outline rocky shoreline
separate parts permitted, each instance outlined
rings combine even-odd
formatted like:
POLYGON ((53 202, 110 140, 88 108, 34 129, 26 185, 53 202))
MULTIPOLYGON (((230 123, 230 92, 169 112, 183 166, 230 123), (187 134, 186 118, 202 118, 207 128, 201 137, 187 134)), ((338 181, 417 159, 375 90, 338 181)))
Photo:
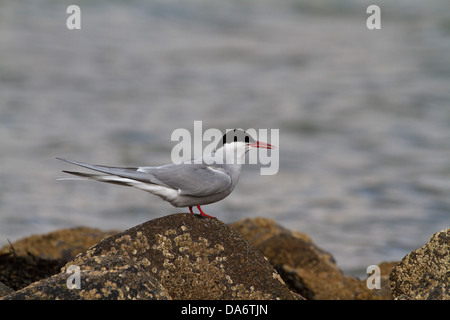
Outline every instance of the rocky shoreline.
POLYGON ((380 263, 380 289, 368 289, 367 280, 345 276, 335 263, 331 254, 318 247, 307 235, 284 228, 272 220, 263 218, 245 219, 228 225, 218 220, 190 214, 179 213, 148 221, 125 231, 105 231, 84 227, 60 230, 43 235, 34 235, 17 241, 0 249, 0 300, 34 299, 155 299, 160 300, 183 299, 214 299, 301 300, 305 299, 320 300, 361 300, 422 299, 449 300, 450 240, 450 228, 434 234, 424 246, 410 253, 400 262, 380 263))

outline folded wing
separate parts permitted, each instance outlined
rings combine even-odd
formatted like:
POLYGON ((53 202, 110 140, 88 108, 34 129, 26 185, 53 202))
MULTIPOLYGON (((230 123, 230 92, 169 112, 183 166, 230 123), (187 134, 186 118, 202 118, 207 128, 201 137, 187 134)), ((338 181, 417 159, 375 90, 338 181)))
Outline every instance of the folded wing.
MULTIPOLYGON (((145 183, 154 184, 177 190, 180 195, 198 196, 202 197, 222 192, 228 189, 231 185, 231 179, 229 175, 219 168, 210 166, 203 164, 183 163, 179 164, 172 164, 156 167, 112 167, 100 165, 94 165, 81 162, 58 158, 60 160, 96 171, 110 175, 134 180, 145 183)), ((117 183, 117 180, 106 181, 108 179, 101 179, 105 182, 117 183)), ((95 179, 95 176, 89 174, 89 177, 95 179)), ((77 174, 74 172, 67 172, 73 174, 77 174)))

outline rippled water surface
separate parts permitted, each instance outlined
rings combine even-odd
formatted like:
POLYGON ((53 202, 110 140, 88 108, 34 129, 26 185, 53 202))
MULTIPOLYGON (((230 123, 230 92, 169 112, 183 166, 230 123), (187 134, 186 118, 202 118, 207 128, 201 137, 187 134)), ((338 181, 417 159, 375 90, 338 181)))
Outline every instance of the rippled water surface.
POLYGON ((389 1, 378 1, 381 11, 381 30, 366 29, 366 7, 372 3, 361 1, 298 1, 294 0, 228 1, 90 1, 81 3, 81 30, 67 30, 66 25, 68 1, 7 1, 0 3, 0 245, 28 235, 81 225, 109 229, 126 229, 150 219, 181 211, 156 197, 134 189, 92 182, 56 181, 63 169, 74 168, 56 160, 57 156, 99 164, 127 166, 170 163, 171 133, 178 128, 193 130, 194 120, 203 120, 203 128, 280 129, 280 170, 275 176, 260 176, 258 166, 246 165, 238 185, 233 194, 221 202, 203 207, 205 211, 228 223, 247 217, 268 217, 289 228, 306 233, 320 246, 331 252, 345 273, 363 275, 367 266, 383 261, 400 260, 408 252, 423 245, 433 233, 450 226, 450 5, 449 1, 399 1, 395 6, 389 1))

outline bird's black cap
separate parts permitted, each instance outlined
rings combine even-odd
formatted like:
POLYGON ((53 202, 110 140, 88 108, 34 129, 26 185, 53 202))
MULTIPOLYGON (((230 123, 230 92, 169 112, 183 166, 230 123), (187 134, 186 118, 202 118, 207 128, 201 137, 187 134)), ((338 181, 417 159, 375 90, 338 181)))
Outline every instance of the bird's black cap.
POLYGON ((227 143, 236 142, 241 141, 247 143, 253 142, 255 141, 250 134, 248 134, 245 130, 241 129, 232 129, 228 131, 223 135, 222 139, 218 144, 216 148, 216 150, 222 147, 227 143))

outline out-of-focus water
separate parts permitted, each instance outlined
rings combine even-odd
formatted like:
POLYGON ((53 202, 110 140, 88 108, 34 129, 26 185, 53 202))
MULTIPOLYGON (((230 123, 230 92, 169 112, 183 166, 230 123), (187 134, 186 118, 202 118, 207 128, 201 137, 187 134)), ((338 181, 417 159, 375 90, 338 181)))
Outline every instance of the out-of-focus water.
POLYGON ((321 247, 331 252, 345 273, 363 275, 368 265, 400 259, 408 252, 423 245, 433 233, 450 226, 450 15, 450 1, 376 1, 381 9, 381 30, 370 31, 366 27, 368 1, 301 0, 215 1, 207 0, 185 1, 81 1, 81 30, 70 31, 66 27, 68 1, 41 0, 29 2, 7 0, 0 3, 0 245, 28 235, 82 225, 107 229, 126 229, 148 220, 181 211, 156 197, 134 189, 94 182, 56 181, 62 170, 75 168, 54 159, 58 156, 99 164, 126 166, 170 163, 170 151, 176 143, 170 141, 172 131, 178 128, 193 129, 194 120, 203 120, 203 128, 275 128, 280 130, 280 170, 275 176, 260 176, 258 167, 247 165, 233 194, 221 202, 204 207, 205 211, 228 223, 247 217, 268 217, 289 228, 306 233, 321 247))

